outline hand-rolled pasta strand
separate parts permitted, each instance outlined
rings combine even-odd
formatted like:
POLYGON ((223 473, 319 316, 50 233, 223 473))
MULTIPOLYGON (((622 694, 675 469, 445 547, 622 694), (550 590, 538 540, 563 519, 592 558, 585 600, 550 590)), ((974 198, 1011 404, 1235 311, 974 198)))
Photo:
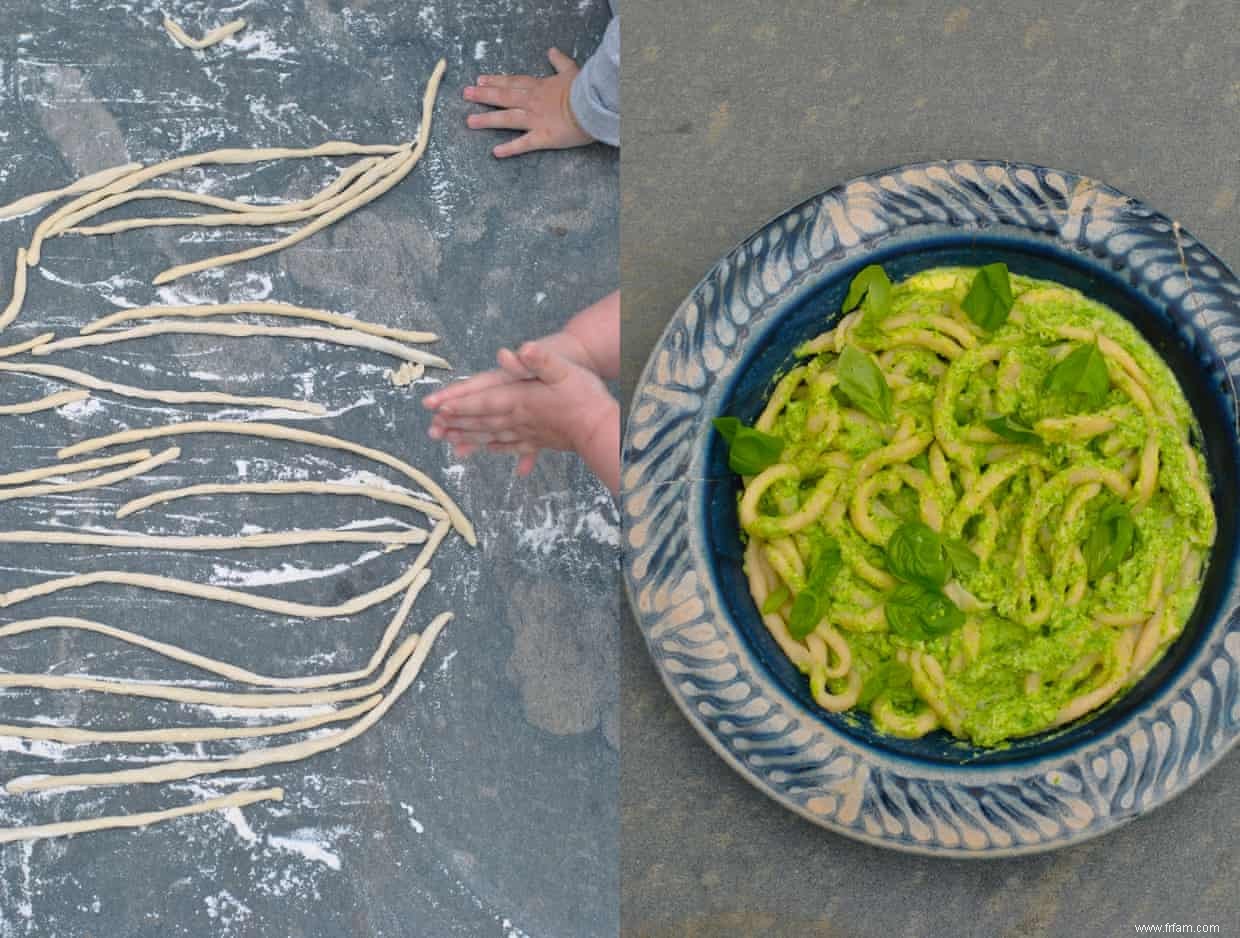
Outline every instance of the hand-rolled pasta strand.
POLYGON ((359 176, 390 157, 376 156, 361 159, 345 169, 333 182, 309 197, 289 202, 262 203, 244 202, 175 189, 132 189, 113 195, 64 218, 48 232, 48 237, 83 232, 77 227, 79 223, 118 206, 135 200, 166 199, 204 204, 237 212, 257 212, 266 213, 278 210, 296 211, 318 205, 345 189, 359 176))
POLYGON ((146 784, 192 778, 204 775, 248 771, 272 765, 300 761, 321 753, 333 750, 361 736, 379 722, 415 681, 439 633, 452 617, 452 613, 443 613, 428 626, 416 651, 404 665, 395 683, 382 702, 348 729, 329 733, 319 738, 284 746, 254 749, 232 758, 209 761, 188 761, 164 763, 140 769, 87 774, 50 776, 12 780, 5 786, 12 793, 82 786, 99 787, 129 784, 146 784))
POLYGON ((140 462, 151 457, 150 450, 143 449, 108 457, 103 457, 71 463, 61 463, 32 469, 0 474, 0 486, 25 484, 47 478, 68 476, 97 469, 140 462))
POLYGON ((101 188, 122 177, 142 168, 142 163, 131 163, 102 170, 84 177, 67 186, 26 196, 0 208, 0 220, 12 218, 32 212, 55 200, 95 189, 101 188))
MULTIPOLYGON (((194 404, 199 403, 233 405, 241 407, 255 407, 274 408, 321 416, 327 414, 327 409, 321 404, 276 397, 244 396, 212 391, 181 391, 140 388, 103 380, 87 373, 57 366, 32 363, 12 363, 0 362, 0 372, 5 372, 41 376, 124 397, 173 404, 194 404)), ((90 395, 82 392, 78 392, 84 398, 90 395)))
POLYGON ((298 482, 274 482, 203 484, 155 492, 150 495, 130 501, 117 510, 116 517, 120 519, 153 506, 184 498, 220 494, 327 495, 361 497, 410 508, 434 519, 445 519, 448 515, 440 506, 400 491, 348 483, 302 481, 298 482))
POLYGON ((335 605, 318 605, 294 602, 222 587, 158 575, 115 570, 111 571, 97 571, 47 580, 28 587, 12 589, 0 594, 0 608, 5 608, 55 593, 98 585, 131 586, 154 591, 228 603, 280 615, 313 619, 352 616, 384 601, 407 587, 414 577, 408 572, 376 589, 335 605))
POLYGON ((254 325, 241 323, 211 323, 170 321, 154 323, 117 332, 106 332, 70 337, 41 345, 32 350, 34 355, 43 356, 70 349, 111 344, 170 334, 209 335, 231 337, 270 337, 297 338, 331 343, 381 352, 400 359, 439 368, 450 368, 448 362, 441 357, 388 339, 351 329, 339 329, 316 326, 295 326, 283 327, 254 325))
POLYGON ((236 793, 170 809, 127 815, 98 817, 84 820, 16 828, 0 828, 0 843, 47 839, 111 829, 126 829, 141 828, 182 817, 243 807, 265 801, 283 801, 284 791, 281 787, 236 793))
POLYGON ((341 141, 332 141, 309 148, 294 148, 220 149, 174 158, 124 175, 107 185, 90 191, 68 203, 46 218, 36 229, 27 253, 27 265, 33 266, 39 265, 42 242, 67 219, 76 217, 73 223, 82 219, 79 213, 111 196, 132 190, 153 179, 185 169, 203 165, 234 165, 282 159, 328 157, 362 155, 390 155, 401 150, 401 145, 364 145, 341 141))
POLYGON ((155 278, 154 285, 162 285, 193 273, 257 258, 286 249, 324 229, 379 197, 402 181, 418 163, 429 141, 432 114, 439 85, 446 67, 446 61, 440 60, 431 76, 424 95, 422 119, 415 148, 394 171, 354 199, 338 206, 307 224, 294 233, 274 242, 237 252, 182 265, 166 270, 155 278))
POLYGON ((140 476, 153 469, 175 460, 180 454, 181 450, 177 447, 172 447, 155 455, 114 471, 74 482, 38 484, 0 490, 0 502, 21 498, 28 498, 51 494, 58 495, 104 487, 114 483, 140 476))
MULTIPOLYGON (((399 166, 405 151, 404 150, 367 167, 356 180, 341 191, 307 200, 296 206, 290 204, 255 207, 247 204, 224 213, 145 217, 123 219, 94 226, 76 226, 59 228, 54 234, 88 236, 112 235, 152 227, 221 227, 284 226, 323 214, 340 204, 356 197, 399 166)), ((113 198, 126 201, 137 196, 134 192, 113 198)))
POLYGON ((0 347, 0 359, 8 358, 29 351, 54 339, 54 333, 45 333, 23 342, 8 346, 0 347))
POLYGON ((42 398, 12 405, 0 405, 0 415, 26 415, 59 408, 66 405, 84 400, 91 396, 88 391, 76 390, 56 393, 42 398))
POLYGON ((382 699, 381 695, 375 695, 351 706, 337 709, 286 722, 256 725, 223 725, 151 728, 143 730, 98 730, 59 726, 0 725, 0 737, 58 743, 66 745, 137 744, 184 744, 270 737, 304 732, 333 723, 347 722, 361 716, 376 706, 382 699))
POLYGON ((412 344, 432 342, 438 338, 435 333, 403 329, 375 323, 328 311, 275 302, 240 302, 208 305, 152 306, 124 309, 91 322, 80 330, 82 334, 92 334, 121 322, 176 317, 188 319, 245 314, 250 314, 311 320, 412 344))
POLYGON ((243 19, 237 19, 208 32, 198 39, 194 39, 176 22, 166 15, 163 24, 166 30, 176 43, 191 50, 200 51, 215 45, 245 28, 247 22, 243 19))
POLYGON ((388 466, 405 475, 427 491, 447 512, 455 528, 472 547, 477 543, 475 529, 456 504, 441 487, 420 470, 386 452, 368 447, 334 436, 275 424, 256 422, 251 423, 220 421, 190 421, 150 428, 123 431, 84 441, 62 449, 58 455, 63 459, 123 444, 171 436, 194 434, 227 434, 252 436, 300 443, 349 452, 388 466))
POLYGON ((389 549, 423 543, 427 532, 417 529, 398 531, 347 531, 328 529, 324 530, 299 530, 227 536, 165 536, 128 532, 82 532, 26 530, 0 530, 0 543, 54 544, 178 551, 215 551, 269 549, 275 547, 313 544, 356 543, 386 545, 389 549))
POLYGON ((27 283, 27 253, 25 248, 19 248, 17 252, 15 272, 11 300, 0 314, 0 331, 2 331, 20 315, 25 299, 27 283))

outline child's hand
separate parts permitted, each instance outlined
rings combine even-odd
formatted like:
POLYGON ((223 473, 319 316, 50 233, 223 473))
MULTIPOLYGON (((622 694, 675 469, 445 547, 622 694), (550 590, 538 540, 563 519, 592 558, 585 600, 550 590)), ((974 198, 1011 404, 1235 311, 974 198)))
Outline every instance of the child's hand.
POLYGON ((536 342, 528 342, 515 355, 505 349, 499 355, 501 370, 487 373, 425 398, 425 405, 436 411, 430 431, 431 438, 448 440, 458 455, 466 458, 480 446, 519 455, 517 474, 529 475, 541 448, 579 452, 614 490, 618 482, 618 452, 609 454, 610 442, 618 439, 619 408, 603 383, 594 373, 536 342))
POLYGON ((494 106, 497 110, 468 116, 466 125, 473 129, 501 129, 526 131, 522 135, 495 147, 492 152, 498 159, 538 150, 571 148, 591 143, 594 139, 580 127, 571 109, 570 96, 573 81, 580 68, 571 59, 553 47, 547 55, 557 74, 544 78, 526 76, 482 75, 477 80, 477 85, 465 88, 464 96, 467 101, 494 106))

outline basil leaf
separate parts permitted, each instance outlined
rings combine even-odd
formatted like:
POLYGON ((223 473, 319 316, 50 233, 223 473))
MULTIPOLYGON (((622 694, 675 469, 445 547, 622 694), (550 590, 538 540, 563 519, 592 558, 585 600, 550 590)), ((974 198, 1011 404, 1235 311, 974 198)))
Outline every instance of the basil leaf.
POLYGON ((824 595, 843 566, 842 556, 837 540, 824 536, 814 547, 806 577, 808 588, 824 595))
POLYGON ((1046 388, 1051 391, 1084 398, 1094 408, 1103 402, 1110 388, 1110 380, 1104 357, 1095 341, 1077 347, 1054 366, 1047 376, 1046 388))
POLYGON ((943 543, 944 551, 954 573, 966 576, 976 573, 980 568, 980 561, 976 554, 961 539, 945 539, 943 543))
POLYGON ((1007 265, 1000 262, 980 267, 961 306, 973 321, 988 331, 993 331, 1006 323, 1014 302, 1007 265))
POLYGON ((927 590, 916 584, 906 583, 900 585, 886 598, 884 609, 888 625, 895 634, 909 640, 924 640, 947 634, 961 627, 965 620, 964 613, 940 592, 927 590))
POLYGON ((790 595, 788 588, 785 586, 780 586, 775 590, 768 594, 761 606, 761 613, 765 615, 777 612, 787 601, 790 595))
POLYGON ((1020 423, 1007 415, 984 420, 985 426, 1006 440, 1022 443, 1038 443, 1042 440, 1033 429, 1020 423))
POLYGON ((1096 580, 1118 569, 1135 542, 1136 528, 1128 509, 1120 505, 1113 505, 1102 513, 1088 535, 1082 551, 1086 561, 1089 580, 1096 580))
POLYGON ((861 707, 867 707, 882 693, 892 694, 894 690, 897 695, 903 696, 902 691, 906 688, 911 689, 911 671, 907 665, 894 658, 879 665, 865 678, 857 703, 861 707))
POLYGON ((869 355, 849 343, 843 349, 838 366, 839 382, 838 387, 853 405, 880 422, 889 423, 892 419, 892 399, 890 389, 879 367, 869 355))
POLYGON ((867 265, 852 280, 841 311, 847 313, 864 302, 865 312, 882 318, 891 312, 891 294, 892 284, 881 265, 867 265))
POLYGON ((788 623, 789 633, 798 640, 802 640, 814 631, 822 617, 821 612, 822 602, 816 592, 810 589, 806 589, 799 593, 794 600, 788 623))
POLYGON ((784 441, 779 438, 745 426, 735 417, 714 418, 712 423, 729 444, 729 469, 741 475, 754 475, 777 462, 784 449, 784 441))
POLYGON ((942 587, 947 581, 950 572, 940 537, 930 527, 919 521, 903 523, 891 536, 886 546, 888 570, 900 579, 931 589, 942 587))
POLYGON ((714 418, 711 424, 730 445, 737 431, 743 427, 743 423, 738 418, 729 416, 714 418))

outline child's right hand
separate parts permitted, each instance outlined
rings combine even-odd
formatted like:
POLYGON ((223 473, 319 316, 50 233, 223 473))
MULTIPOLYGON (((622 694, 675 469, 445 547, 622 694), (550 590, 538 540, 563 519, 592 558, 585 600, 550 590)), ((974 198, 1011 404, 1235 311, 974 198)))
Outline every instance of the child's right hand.
POLYGON ((492 153, 499 159, 539 150, 571 148, 591 143, 594 139, 581 128, 572 112, 570 97, 573 81, 580 69, 574 61, 553 47, 547 55, 557 74, 544 78, 528 76, 482 75, 477 80, 477 85, 464 88, 466 101, 493 106, 498 110, 468 116, 466 125, 473 129, 525 130, 522 135, 495 147, 492 153))

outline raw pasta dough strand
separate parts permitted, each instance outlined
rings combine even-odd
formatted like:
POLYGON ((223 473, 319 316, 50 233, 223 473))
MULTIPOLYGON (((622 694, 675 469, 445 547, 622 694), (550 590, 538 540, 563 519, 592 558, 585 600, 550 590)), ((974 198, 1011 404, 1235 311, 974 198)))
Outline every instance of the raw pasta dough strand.
POLYGON ((416 651, 405 664, 395 684, 382 702, 348 729, 332 732, 318 738, 283 746, 251 750, 236 757, 218 760, 171 762, 140 769, 91 774, 51 776, 9 782, 5 788, 11 793, 77 786, 96 787, 130 784, 144 784, 262 768, 270 765, 297 762, 340 747, 362 735, 382 719, 416 679, 440 631, 452 617, 451 612, 441 614, 428 626, 416 651))
POLYGON ((98 488, 141 475, 148 471, 178 458, 181 452, 178 447, 172 447, 162 452, 122 469, 92 477, 76 482, 31 485, 10 489, 0 490, 0 502, 20 498, 33 497, 48 494, 62 494, 98 488))
POLYGON ((265 801, 282 801, 284 796, 282 787, 237 793, 171 809, 129 815, 105 816, 86 820, 17 828, 0 829, 0 843, 45 839, 110 829, 139 828, 169 820, 192 815, 239 808, 265 801))
POLYGON ((348 688, 299 692, 261 693, 202 690, 152 682, 129 682, 117 679, 34 674, 0 673, 0 687, 29 688, 58 691, 70 690, 171 701, 176 703, 260 710, 318 705, 356 700, 380 692, 393 678, 418 647, 421 638, 416 634, 406 639, 389 658, 379 676, 366 684, 348 688))
POLYGON ((438 336, 432 332, 408 330, 383 325, 324 310, 272 302, 244 302, 209 305, 152 306, 127 309, 102 317, 86 325, 80 330, 82 334, 92 334, 121 322, 169 317, 198 318, 250 314, 313 320, 403 342, 416 344, 436 341, 438 336))
POLYGON ((250 397, 210 391, 180 391, 139 388, 103 380, 83 372, 57 366, 32 363, 0 363, 0 371, 43 376, 124 397, 173 404, 219 404, 282 409, 319 416, 327 414, 325 406, 316 403, 275 397, 250 397))
POLYGON ((86 236, 112 235, 152 227, 283 226, 320 215, 364 192, 378 180, 394 171, 400 164, 402 152, 368 166, 357 181, 342 191, 335 191, 330 194, 322 193, 297 205, 248 206, 225 213, 145 217, 122 219, 95 226, 84 226, 63 224, 53 233, 86 236))
POLYGON ((0 405, 0 415, 21 415, 35 413, 58 408, 62 406, 89 398, 91 393, 81 390, 59 392, 36 400, 10 405, 0 405))
POLYGON ((84 177, 65 187, 28 195, 0 208, 0 220, 16 217, 31 212, 55 200, 106 186, 117 179, 142 168, 142 163, 131 163, 103 170, 84 177))
POLYGON ((402 531, 341 531, 329 530, 299 530, 231 536, 163 536, 124 532, 83 533, 79 532, 26 530, 20 531, 0 531, 0 543, 59 544, 180 551, 204 551, 258 549, 307 544, 351 543, 382 544, 394 548, 423 543, 427 532, 417 529, 402 531))
POLYGON ((269 438, 346 451, 383 464, 402 473, 423 488, 444 507, 455 528, 472 547, 478 543, 473 526, 446 492, 423 472, 391 454, 337 437, 275 424, 257 422, 251 423, 223 421, 189 421, 183 423, 124 431, 90 439, 62 449, 57 455, 63 459, 123 444, 170 436, 205 433, 244 435, 269 438))
POLYGON ((111 344, 170 334, 212 335, 230 337, 266 337, 297 338, 330 343, 381 352, 406 361, 417 362, 434 367, 449 368, 448 362, 439 356, 377 336, 355 330, 310 326, 275 327, 235 323, 207 323, 173 321, 154 323, 121 331, 76 336, 42 345, 33 350, 33 354, 43 356, 70 349, 111 344))
POLYGON ((151 458, 150 450, 143 449, 108 457, 101 457, 74 463, 63 463, 0 475, 0 485, 12 485, 23 484, 46 478, 64 476, 119 465, 124 465, 151 458))
MULTIPOLYGON (((263 675, 122 629, 89 620, 67 617, 48 617, 17 622, 0 628, 0 638, 8 638, 36 631, 55 629, 73 629, 101 634, 235 682, 264 687, 299 689, 305 690, 336 686, 369 677, 380 665, 406 622, 415 602, 431 575, 425 567, 438 541, 433 541, 424 550, 414 566, 421 568, 389 623, 381 640, 366 667, 348 672, 297 677, 279 677, 263 675)), ((441 540, 443 532, 438 528, 435 533, 441 540)))
POLYGON ((216 44, 245 28, 247 22, 243 19, 237 19, 208 32, 199 39, 194 39, 177 23, 169 17, 165 16, 163 25, 173 40, 183 47, 194 50, 203 50, 216 44))
POLYGON ((253 149, 225 148, 179 157, 146 167, 123 177, 102 188, 87 193, 63 206, 47 218, 36 228, 27 256, 27 265, 34 266, 39 263, 42 242, 67 219, 110 196, 135 189, 149 180, 188 168, 205 164, 218 165, 233 165, 283 159, 348 156, 357 155, 390 155, 402 149, 399 145, 366 145, 340 141, 330 141, 311 148, 257 148, 253 149))
POLYGON ((14 321, 20 313, 23 306, 26 292, 28 255, 25 248, 19 248, 17 254, 12 296, 10 302, 0 314, 0 332, 14 321))
POLYGON ((70 233, 86 233, 77 227, 79 223, 135 199, 167 198, 202 203, 239 212, 269 212, 277 208, 288 210, 307 208, 319 204, 347 186, 356 178, 372 167, 384 161, 387 157, 377 156, 362 159, 343 170, 337 179, 312 196, 292 202, 264 204, 241 202, 180 190, 160 189, 134 190, 118 193, 62 219, 57 225, 48 232, 48 236, 59 236, 70 233))
POLYGON ((51 341, 54 339, 54 333, 49 332, 42 334, 24 342, 9 346, 4 347, 0 347, 0 359, 15 356, 51 341))
POLYGON ((423 102, 423 111, 416 147, 394 171, 363 193, 310 222, 291 235, 268 244, 171 268, 158 275, 152 283, 161 285, 199 271, 220 267, 264 256, 293 246, 378 198, 402 181, 418 163, 428 143, 433 109, 439 85, 447 63, 440 59, 428 83, 423 102))
POLYGON ((40 597, 99 584, 121 585, 234 604, 274 614, 310 619, 350 616, 364 611, 398 593, 409 585, 414 576, 407 572, 389 583, 334 606, 322 606, 293 602, 222 587, 151 574, 136 573, 128 571, 98 571, 46 580, 33 586, 0 592, 0 608, 5 608, 40 597))
POLYGON ((0 737, 62 743, 71 745, 88 744, 124 744, 194 743, 275 736, 307 731, 331 723, 348 721, 364 714, 382 701, 382 695, 375 695, 357 704, 288 722, 254 726, 224 726, 170 727, 131 731, 91 730, 72 727, 49 727, 0 724, 0 737))
POLYGON ((161 491, 126 503, 115 513, 118 519, 156 505, 187 497, 224 494, 301 494, 367 497, 373 500, 411 508, 436 519, 447 518, 446 512, 436 504, 399 492, 376 487, 350 484, 305 481, 307 482, 277 482, 202 484, 176 489, 161 491))

